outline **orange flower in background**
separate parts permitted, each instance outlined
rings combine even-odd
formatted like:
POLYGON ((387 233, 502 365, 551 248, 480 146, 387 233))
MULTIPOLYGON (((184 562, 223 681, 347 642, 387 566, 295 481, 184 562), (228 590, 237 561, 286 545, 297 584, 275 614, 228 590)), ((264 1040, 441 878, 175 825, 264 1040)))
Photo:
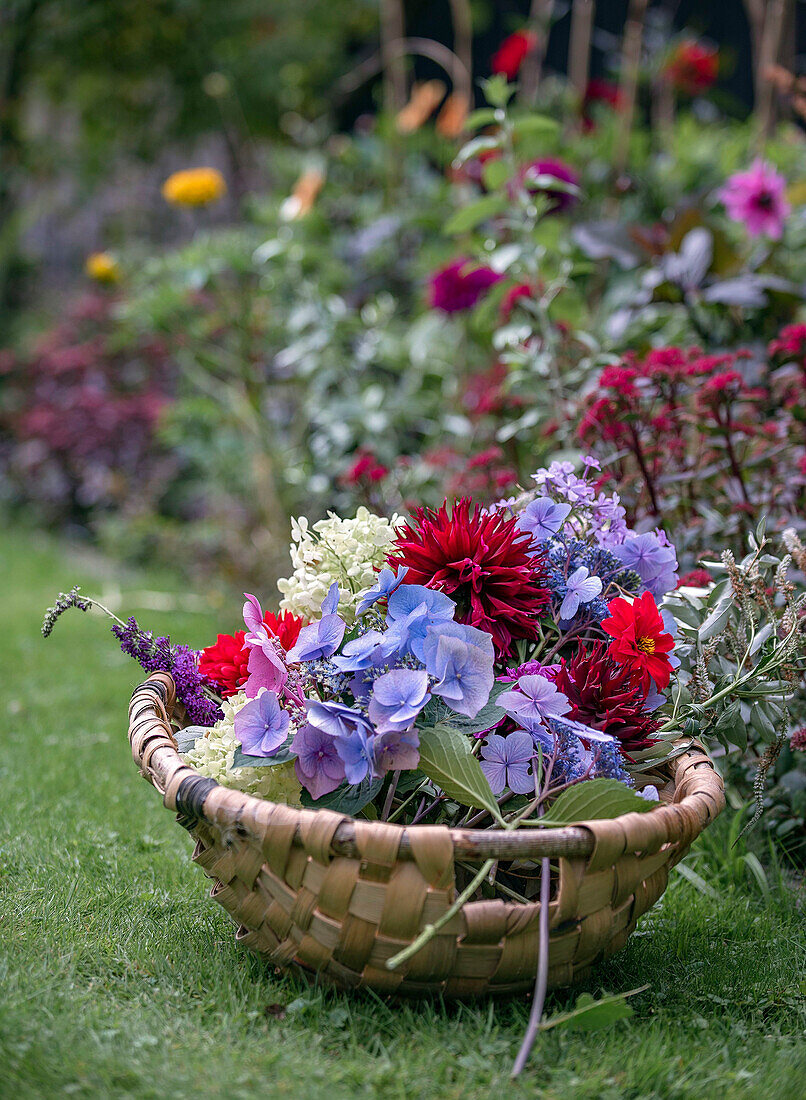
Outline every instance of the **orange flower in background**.
POLYGON ((89 255, 85 262, 85 273, 91 278, 100 283, 109 284, 114 284, 120 281, 120 271, 117 261, 107 252, 96 252, 89 255))
POLYGON ((317 169, 307 169, 299 178, 294 186, 291 194, 282 204, 280 214, 285 220, 293 220, 307 215, 312 209, 325 181, 325 177, 322 172, 317 169))
POLYGON ((438 133, 447 138, 454 139, 460 136, 464 129, 469 109, 468 99, 463 93, 453 92, 445 101, 437 117, 435 126, 438 133))
POLYGON ((171 204, 192 207, 208 205, 218 200, 226 194, 227 186, 221 173, 216 169, 208 167, 200 167, 176 172, 169 176, 162 186, 163 197, 171 204))
POLYGON ((429 118, 441 101, 445 94, 446 88, 444 82, 437 80, 431 80, 414 84, 408 104, 398 114, 396 120, 396 126, 399 132, 404 134, 416 132, 429 118))

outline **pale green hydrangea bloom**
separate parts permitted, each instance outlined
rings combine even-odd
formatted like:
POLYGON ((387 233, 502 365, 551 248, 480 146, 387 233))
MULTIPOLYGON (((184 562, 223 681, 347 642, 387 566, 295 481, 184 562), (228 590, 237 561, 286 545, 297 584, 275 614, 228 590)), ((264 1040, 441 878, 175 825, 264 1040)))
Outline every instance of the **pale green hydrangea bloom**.
POLYGON ((375 515, 362 505, 352 519, 343 519, 332 513, 326 518, 310 525, 304 517, 292 521, 292 541, 290 552, 294 572, 292 576, 278 581, 278 588, 283 595, 280 608, 310 620, 320 618, 320 606, 333 582, 338 582, 340 596, 338 612, 349 623, 354 622, 356 610, 363 594, 375 583, 377 571, 383 566, 396 536, 396 528, 404 522, 403 516, 393 515, 390 519, 375 515))
POLYGON ((222 702, 224 717, 197 739, 192 749, 183 755, 183 759, 200 774, 213 779, 222 785, 231 788, 272 801, 297 807, 301 805, 300 801, 301 785, 295 774, 293 761, 262 768, 248 767, 232 768, 235 750, 241 745, 235 736, 234 722, 237 711, 248 701, 243 691, 222 702))

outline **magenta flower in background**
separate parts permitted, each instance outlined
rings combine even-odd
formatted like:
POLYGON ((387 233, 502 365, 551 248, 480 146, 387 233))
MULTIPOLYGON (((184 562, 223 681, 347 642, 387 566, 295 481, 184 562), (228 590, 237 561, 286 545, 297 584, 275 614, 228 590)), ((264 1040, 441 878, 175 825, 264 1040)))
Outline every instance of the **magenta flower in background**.
POLYGON ((531 195, 541 194, 551 201, 548 213, 558 213, 566 211, 578 201, 579 178, 575 171, 559 159, 550 158, 535 161, 523 168, 520 174, 520 183, 531 195), (552 184, 552 180, 559 181, 559 184, 552 184))
POLYGON ((472 309, 489 290, 502 276, 486 266, 474 266, 472 260, 461 258, 434 273, 430 279, 429 294, 429 305, 433 308, 449 314, 472 309))
POLYGON ((749 170, 733 174, 718 194, 732 220, 744 223, 747 232, 750 237, 767 236, 775 241, 781 238, 785 221, 791 209, 785 196, 786 180, 772 166, 757 158, 749 170))

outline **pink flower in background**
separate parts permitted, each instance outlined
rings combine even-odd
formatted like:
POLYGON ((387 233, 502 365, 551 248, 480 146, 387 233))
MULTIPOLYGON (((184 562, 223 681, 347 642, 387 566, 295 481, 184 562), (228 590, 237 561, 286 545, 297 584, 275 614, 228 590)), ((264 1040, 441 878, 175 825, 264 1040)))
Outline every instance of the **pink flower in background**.
POLYGON ((552 201, 547 213, 556 213, 564 211, 573 206, 578 200, 579 177, 571 167, 562 161, 555 158, 548 158, 543 160, 537 160, 524 167, 520 174, 520 184, 531 194, 542 194, 552 201), (557 185, 552 187, 552 180, 557 180, 557 185), (567 191, 563 185, 568 186, 567 191))
POLYGON ((477 303, 501 277, 490 268, 482 266, 474 266, 472 261, 461 258, 434 273, 430 281, 429 303, 431 307, 449 314, 473 308, 477 303))
POLYGON ((771 166, 758 158, 748 171, 736 173, 730 177, 718 196, 725 206, 729 217, 734 221, 743 222, 749 236, 754 237, 765 235, 776 241, 781 238, 785 221, 790 212, 790 206, 785 196, 786 180, 771 166))

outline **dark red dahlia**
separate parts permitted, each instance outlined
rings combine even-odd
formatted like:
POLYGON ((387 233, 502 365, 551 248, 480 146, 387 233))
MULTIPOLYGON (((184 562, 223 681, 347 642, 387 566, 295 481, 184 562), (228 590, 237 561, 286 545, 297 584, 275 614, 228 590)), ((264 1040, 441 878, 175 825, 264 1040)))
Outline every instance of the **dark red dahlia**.
POLYGON ((559 690, 566 695, 573 708, 568 717, 616 737, 625 754, 636 751, 655 743, 651 736, 661 724, 645 710, 647 694, 641 683, 641 676, 628 667, 618 664, 607 655, 607 645, 596 641, 589 650, 581 646, 569 661, 563 660, 555 676, 555 682, 559 690))
POLYGON ((707 587, 713 582, 713 578, 707 570, 699 568, 691 571, 681 576, 676 587, 707 587))
MULTIPOLYGON (((202 650, 199 660, 198 669, 208 682, 217 688, 222 698, 226 698, 238 692, 247 680, 249 674, 247 669, 249 650, 244 647, 245 631, 240 629, 232 635, 218 634, 216 643, 202 650)), ((271 612, 266 612, 263 620, 271 634, 276 636, 285 650, 292 648, 304 623, 303 619, 286 612, 276 615, 271 612)))
POLYGON ((444 592, 457 602, 457 621, 465 622, 490 634, 500 656, 509 653, 516 638, 537 638, 537 618, 548 602, 550 594, 545 585, 544 561, 528 552, 531 537, 517 529, 515 518, 508 518, 499 512, 488 514, 465 498, 455 503, 449 515, 447 500, 439 510, 420 509, 415 512, 414 521, 400 530, 389 563, 408 566, 406 583, 421 584, 444 592))

